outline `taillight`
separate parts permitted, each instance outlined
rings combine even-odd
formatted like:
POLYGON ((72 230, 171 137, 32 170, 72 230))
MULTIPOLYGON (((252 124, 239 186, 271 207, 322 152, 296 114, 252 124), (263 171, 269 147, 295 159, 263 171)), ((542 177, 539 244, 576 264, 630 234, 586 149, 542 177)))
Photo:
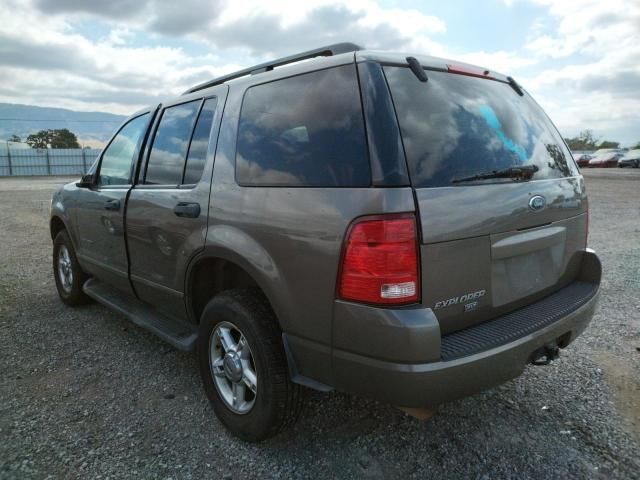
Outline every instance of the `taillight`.
POLYGON ((355 221, 348 230, 343 249, 342 262, 340 267, 338 293, 339 298, 347 300, 373 304, 405 304, 418 302, 419 296, 419 266, 416 222, 414 215, 401 215, 364 217, 355 221))
POLYGON ((447 64, 447 69, 449 73, 453 73, 483 78, 494 79, 490 74, 491 72, 488 70, 469 65, 461 65, 447 64))

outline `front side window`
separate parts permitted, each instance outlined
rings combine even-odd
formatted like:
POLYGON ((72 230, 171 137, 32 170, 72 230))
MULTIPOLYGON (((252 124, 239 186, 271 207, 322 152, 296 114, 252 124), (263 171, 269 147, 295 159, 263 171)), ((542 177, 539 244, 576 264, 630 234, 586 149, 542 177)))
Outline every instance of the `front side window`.
MULTIPOLYGON (((404 144, 412 182, 415 187, 439 187, 471 184, 459 180, 494 171, 527 165, 536 170, 531 180, 566 177, 577 174, 577 170, 560 135, 539 106, 526 94, 520 97, 508 84, 498 81, 442 72, 428 71, 428 83, 419 82, 409 68, 386 66, 384 70, 389 84, 404 144)), ((478 181, 473 183, 513 181, 505 178, 478 181)))
POLYGON ((167 185, 177 185, 181 183, 185 159, 191 136, 196 115, 202 100, 197 100, 190 102, 170 107, 165 109, 156 132, 152 147, 149 156, 144 184, 167 185))
POLYGON ((247 186, 291 186, 358 187, 371 185, 371 175, 359 91, 354 64, 301 75, 251 87, 245 93, 240 116, 237 142, 236 175, 239 184, 247 186))
POLYGON ((134 155, 138 150, 139 143, 146 129, 150 115, 146 113, 131 120, 121 129, 103 153, 99 173, 98 185, 104 186, 117 185, 127 185, 131 183, 131 178, 134 155))

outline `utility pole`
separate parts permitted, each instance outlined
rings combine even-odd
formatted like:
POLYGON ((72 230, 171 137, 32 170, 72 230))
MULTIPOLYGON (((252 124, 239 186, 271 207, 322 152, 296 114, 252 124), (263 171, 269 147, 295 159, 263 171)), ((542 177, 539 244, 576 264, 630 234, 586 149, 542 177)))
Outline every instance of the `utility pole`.
POLYGON ((12 169, 12 165, 9 141, 7 139, 6 143, 7 147, 7 158, 8 162, 9 176, 12 176, 13 172, 12 169))

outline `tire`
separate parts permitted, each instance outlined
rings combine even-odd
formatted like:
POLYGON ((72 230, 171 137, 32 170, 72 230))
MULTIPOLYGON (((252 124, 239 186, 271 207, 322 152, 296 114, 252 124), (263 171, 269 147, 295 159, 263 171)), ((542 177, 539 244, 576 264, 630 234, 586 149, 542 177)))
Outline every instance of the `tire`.
POLYGON ((234 435, 246 441, 257 442, 273 436, 295 423, 303 406, 302 388, 290 381, 286 357, 277 320, 266 299, 258 289, 234 289, 223 292, 212 299, 206 306, 201 317, 199 335, 196 352, 204 388, 217 417, 234 435), (255 379, 255 395, 251 388, 251 378, 255 379), (235 361, 241 356, 241 365, 235 361), (239 374, 238 366, 243 370, 239 374))
POLYGON ((53 272, 57 290, 61 299, 66 305, 75 306, 85 304, 89 302, 90 298, 83 292, 82 287, 84 283, 89 277, 81 268, 79 264, 71 241, 66 231, 62 230, 56 235, 53 245, 53 272), (70 276, 62 272, 65 268, 70 276))

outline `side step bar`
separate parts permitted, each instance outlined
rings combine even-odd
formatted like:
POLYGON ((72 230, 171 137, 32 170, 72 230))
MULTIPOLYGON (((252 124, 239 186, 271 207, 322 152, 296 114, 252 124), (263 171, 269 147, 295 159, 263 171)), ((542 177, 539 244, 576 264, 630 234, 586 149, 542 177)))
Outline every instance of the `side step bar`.
POLYGON ((135 324, 153 333, 176 348, 183 351, 190 351, 194 350, 197 337, 197 327, 186 322, 182 322, 168 317, 157 312, 141 301, 111 286, 92 278, 83 285, 83 291, 90 297, 102 304, 122 314, 135 324))

